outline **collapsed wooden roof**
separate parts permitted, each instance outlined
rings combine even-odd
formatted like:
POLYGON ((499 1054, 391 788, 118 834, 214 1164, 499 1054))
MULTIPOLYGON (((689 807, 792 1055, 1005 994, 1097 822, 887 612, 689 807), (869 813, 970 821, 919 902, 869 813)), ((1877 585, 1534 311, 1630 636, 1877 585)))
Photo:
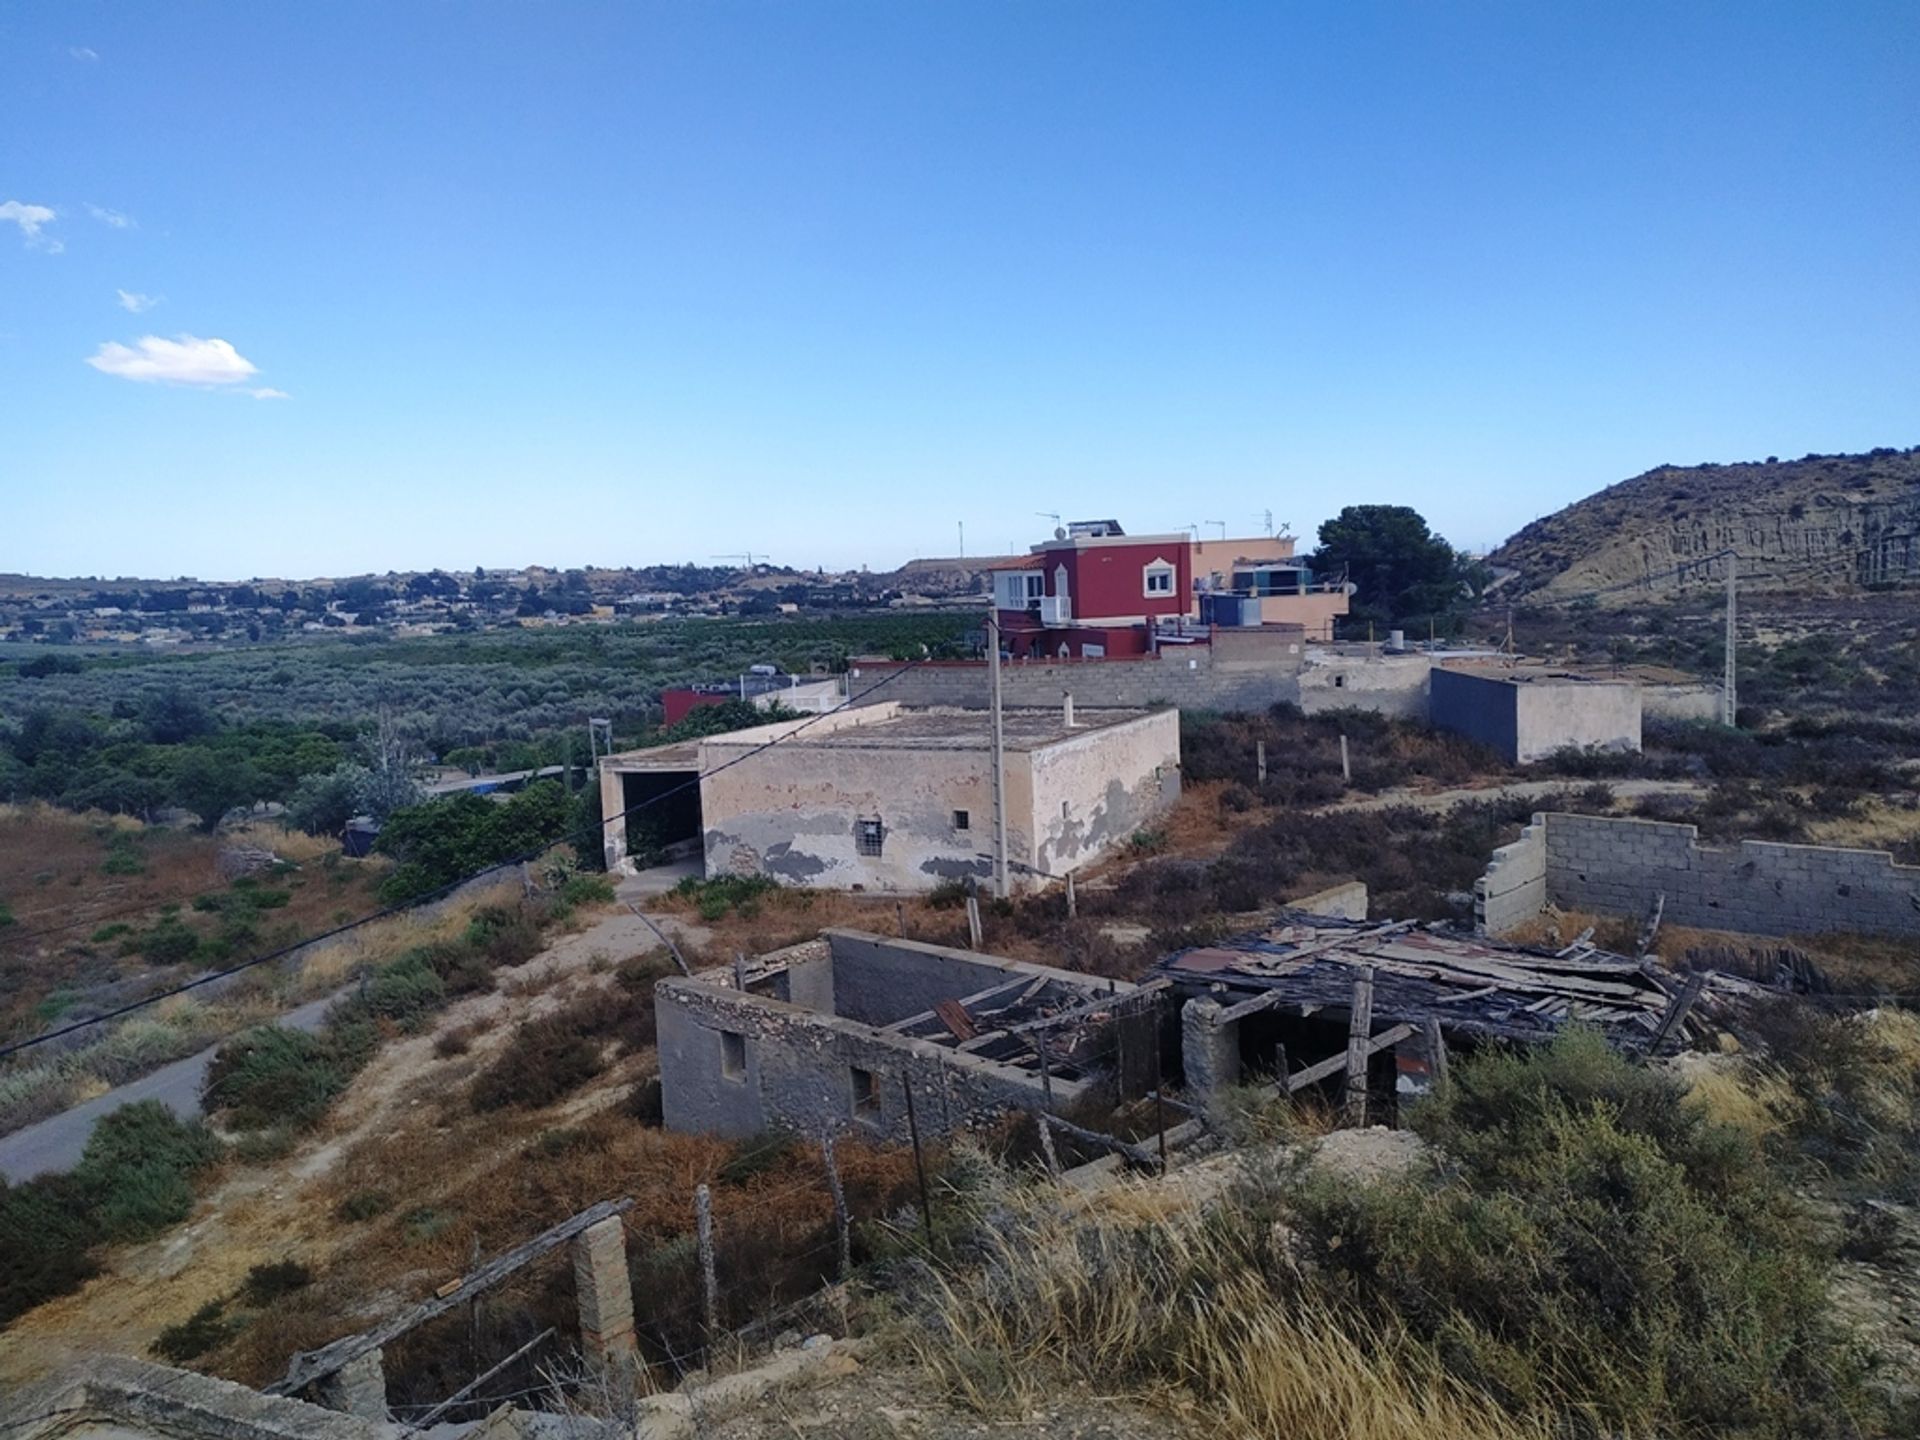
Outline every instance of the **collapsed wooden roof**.
POLYGON ((1529 949, 1413 922, 1367 923, 1283 911, 1276 925, 1173 955, 1154 970, 1187 993, 1218 992, 1225 1003, 1261 997, 1281 1013, 1347 1012, 1357 974, 1372 969, 1374 1018, 1420 1025, 1433 1018, 1448 1032, 1527 1042, 1547 1041, 1571 1022, 1599 1027, 1618 1046, 1635 1049, 1691 1041, 1718 1028, 1714 1020, 1732 1000, 1758 992, 1751 983, 1713 971, 1687 976, 1668 974, 1654 962, 1602 951, 1584 939, 1558 952, 1529 949), (1697 998, 1680 1007, 1689 987, 1697 998))

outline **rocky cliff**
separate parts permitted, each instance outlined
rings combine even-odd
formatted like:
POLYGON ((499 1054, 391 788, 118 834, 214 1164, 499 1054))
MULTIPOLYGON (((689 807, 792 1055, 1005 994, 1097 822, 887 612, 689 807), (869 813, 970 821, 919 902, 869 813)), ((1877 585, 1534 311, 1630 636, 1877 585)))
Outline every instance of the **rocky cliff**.
POLYGON ((1920 446, 1907 450, 1879 449, 1863 454, 1686 467, 1661 466, 1588 497, 1522 529, 1489 558, 1508 575, 1500 589, 1511 596, 1538 591, 1556 597, 1623 584, 1620 600, 1720 582, 1725 570, 1709 558, 1733 549, 1744 584, 1765 588, 1818 590, 1920 582, 1920 446))

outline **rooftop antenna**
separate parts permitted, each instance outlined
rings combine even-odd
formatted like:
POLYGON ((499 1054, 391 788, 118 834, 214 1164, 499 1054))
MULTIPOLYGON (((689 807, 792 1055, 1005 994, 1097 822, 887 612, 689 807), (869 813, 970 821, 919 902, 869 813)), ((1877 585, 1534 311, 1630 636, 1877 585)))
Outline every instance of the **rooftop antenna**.
POLYGON ((958 521, 958 526, 959 548, 959 558, 965 559, 964 521, 958 521))
POLYGON ((1037 516, 1054 520, 1056 527, 1060 526, 1063 522, 1060 514, 1056 512, 1034 512, 1037 516))
POLYGON ((1262 512, 1265 535, 1272 537, 1274 532, 1273 512, 1269 508, 1262 512))
POLYGON ((1227 527, 1225 520, 1208 520, 1203 524, 1216 526, 1219 528, 1220 534, 1219 538, 1224 541, 1226 537, 1227 527))

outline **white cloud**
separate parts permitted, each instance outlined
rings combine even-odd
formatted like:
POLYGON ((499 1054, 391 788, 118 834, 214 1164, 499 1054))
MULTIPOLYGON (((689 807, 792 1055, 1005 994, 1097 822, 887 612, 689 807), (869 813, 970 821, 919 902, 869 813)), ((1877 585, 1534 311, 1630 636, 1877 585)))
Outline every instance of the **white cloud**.
POLYGON ((117 229, 132 228, 134 224, 129 215, 89 203, 86 208, 91 217, 104 224, 117 229))
POLYGON ((42 234, 42 227, 56 219, 58 213, 49 207, 10 200, 0 204, 0 222, 10 222, 18 226, 28 247, 41 249, 51 253, 58 253, 64 248, 61 241, 42 234))
POLYGON ((240 355, 229 341, 216 338, 202 339, 185 333, 170 340, 155 336, 142 337, 132 346, 106 341, 86 362, 104 373, 140 382, 209 387, 235 385, 257 374, 257 367, 240 355))
POLYGON ((136 314, 143 313, 160 303, 160 297, 155 297, 139 292, 130 292, 120 289, 116 291, 119 305, 128 312, 136 314))
POLYGON ((271 387, 252 388, 248 393, 257 400, 275 400, 292 398, 287 392, 271 387))
POLYGON ((69 47, 69 55, 76 60, 86 62, 97 62, 100 58, 97 52, 90 47, 84 46, 69 47))

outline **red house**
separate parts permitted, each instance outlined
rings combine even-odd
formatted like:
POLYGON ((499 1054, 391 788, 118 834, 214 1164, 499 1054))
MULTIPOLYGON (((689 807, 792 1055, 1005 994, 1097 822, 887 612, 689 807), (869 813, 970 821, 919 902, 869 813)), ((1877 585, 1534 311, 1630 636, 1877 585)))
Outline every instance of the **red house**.
POLYGON ((994 573, 994 593, 1005 647, 1013 657, 1082 658, 1133 656, 1150 653, 1165 631, 1186 631, 1192 582, 1190 541, 1186 534, 1127 536, 1113 522, 1088 522, 1035 547, 1024 561, 1004 562, 994 573))

